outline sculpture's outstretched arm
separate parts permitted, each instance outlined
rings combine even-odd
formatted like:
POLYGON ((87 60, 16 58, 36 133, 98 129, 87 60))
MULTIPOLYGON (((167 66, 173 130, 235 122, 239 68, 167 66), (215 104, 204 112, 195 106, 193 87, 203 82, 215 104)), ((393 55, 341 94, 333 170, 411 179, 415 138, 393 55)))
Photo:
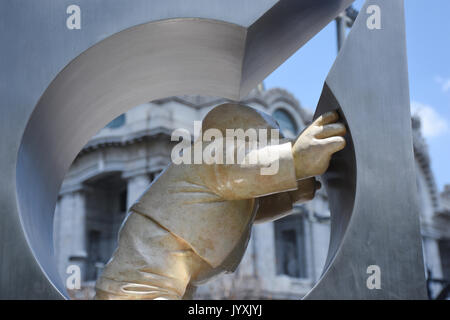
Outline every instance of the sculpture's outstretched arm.
POLYGON ((320 183, 314 178, 310 178, 297 181, 298 190, 284 192, 259 198, 259 207, 255 218, 254 223, 261 223, 273 221, 284 217, 291 212, 294 203, 301 203, 312 200, 314 198, 316 190, 320 189, 320 183))
MULTIPOLYGON (((311 177, 322 175, 328 168, 332 155, 345 147, 346 143, 343 137, 346 133, 346 129, 344 125, 338 122, 339 116, 336 112, 328 112, 318 118, 301 133, 294 143, 284 141, 277 145, 270 145, 254 149, 248 152, 242 162, 246 163, 256 159, 257 161, 249 165, 235 164, 212 164, 192 165, 192 171, 195 172, 196 183, 203 185, 225 200, 236 200, 256 198, 282 192, 298 190, 297 181, 311 177)), ((231 151, 226 147, 226 143, 224 140, 224 155, 231 151)), ((238 149, 231 150, 236 154, 238 149)))
MULTIPOLYGON (((213 164, 191 165, 192 177, 192 182, 204 186, 219 196, 222 200, 237 200, 250 199, 277 193, 297 189, 297 183, 291 142, 286 142, 275 145, 270 145, 260 148, 256 148, 248 152, 245 157, 240 163, 232 164, 213 164), (268 170, 268 174, 263 174, 264 170, 268 170), (252 156, 255 161, 251 162, 252 156), (243 164, 247 162, 251 164, 243 164)), ((224 155, 231 151, 224 148, 224 155)), ((237 154, 237 150, 232 151, 237 154)))
POLYGON ((255 219, 255 223, 271 221, 281 218, 288 214, 292 209, 292 204, 296 202, 304 202, 310 200, 314 197, 316 189, 320 188, 320 184, 312 176, 323 174, 328 167, 332 154, 344 148, 345 146, 345 141, 343 137, 346 133, 346 127, 341 123, 336 123, 340 116, 335 112, 330 112, 322 115, 318 118, 300 134, 293 145, 292 151, 293 157, 293 163, 295 167, 295 174, 297 179, 304 179, 298 181, 297 190, 280 193, 259 198, 259 208, 255 219))

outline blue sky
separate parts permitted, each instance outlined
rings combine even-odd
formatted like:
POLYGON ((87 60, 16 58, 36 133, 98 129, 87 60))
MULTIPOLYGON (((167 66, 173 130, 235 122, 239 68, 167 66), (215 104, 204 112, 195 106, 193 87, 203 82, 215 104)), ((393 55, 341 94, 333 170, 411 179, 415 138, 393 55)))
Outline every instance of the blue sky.
MULTIPOLYGON (((445 184, 450 184, 450 62, 450 21, 445 13, 450 12, 450 1, 446 0, 423 1, 415 0, 405 0, 410 90, 412 112, 418 114, 422 121, 422 132, 428 144, 431 157, 432 165, 439 191, 442 191, 445 184)), ((295 95, 303 107, 314 110, 321 92, 323 83, 334 61, 337 52, 335 23, 333 21, 315 37, 267 78, 264 83, 266 88, 281 87, 286 89, 295 95)), ((364 1, 356 0, 354 5, 359 11, 364 1)))

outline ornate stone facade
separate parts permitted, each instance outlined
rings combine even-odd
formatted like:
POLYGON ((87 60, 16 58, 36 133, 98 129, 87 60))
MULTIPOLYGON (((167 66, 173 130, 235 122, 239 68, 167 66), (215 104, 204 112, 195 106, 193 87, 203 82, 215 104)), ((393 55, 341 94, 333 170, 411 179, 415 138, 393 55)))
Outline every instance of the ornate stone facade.
MULTIPOLYGON (((200 119, 213 107, 226 101, 220 98, 193 96, 180 96, 160 100, 138 106, 116 119, 91 139, 76 158, 67 174, 61 189, 55 215, 54 232, 56 262, 62 277, 67 278, 66 267, 75 264, 81 267, 83 289, 70 292, 74 298, 92 298, 94 282, 116 246, 117 233, 129 207, 169 162, 172 148, 177 142, 171 140, 171 131, 182 127, 193 133, 193 122, 200 119)), ((254 226, 250 242, 241 264, 235 273, 222 275, 197 289, 196 298, 213 299, 297 299, 306 294, 320 277, 327 253, 330 229, 329 214, 326 191, 320 190, 314 200, 306 204, 295 207, 292 215, 274 222, 254 226)), ((421 204, 424 249, 427 267, 431 270, 434 277, 448 276, 448 264, 442 269, 440 244, 442 239, 449 239, 450 205, 443 211, 439 203, 426 145, 420 133, 420 121, 413 117, 414 139, 414 148, 417 166, 417 181, 421 204), (444 216, 446 225, 434 222, 444 216)), ((243 102, 275 116, 286 136, 295 137, 313 118, 288 91, 278 89, 265 90, 259 86, 243 102)), ((441 290, 442 284, 435 283, 431 284, 433 296, 441 290)))

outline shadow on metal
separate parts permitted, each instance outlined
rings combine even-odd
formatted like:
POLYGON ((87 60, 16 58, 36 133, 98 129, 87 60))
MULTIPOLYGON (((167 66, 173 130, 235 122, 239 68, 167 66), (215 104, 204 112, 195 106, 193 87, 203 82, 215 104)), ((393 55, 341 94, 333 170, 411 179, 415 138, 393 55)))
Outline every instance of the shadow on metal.
POLYGON ((322 176, 322 180, 326 188, 331 215, 331 227, 330 242, 326 261, 323 269, 323 273, 329 268, 342 242, 353 213, 356 193, 356 166, 357 166, 351 128, 342 109, 326 83, 325 85, 314 116, 315 118, 328 111, 338 111, 341 121, 345 122, 347 129, 347 133, 345 137, 347 145, 343 150, 335 154, 326 173, 322 176))

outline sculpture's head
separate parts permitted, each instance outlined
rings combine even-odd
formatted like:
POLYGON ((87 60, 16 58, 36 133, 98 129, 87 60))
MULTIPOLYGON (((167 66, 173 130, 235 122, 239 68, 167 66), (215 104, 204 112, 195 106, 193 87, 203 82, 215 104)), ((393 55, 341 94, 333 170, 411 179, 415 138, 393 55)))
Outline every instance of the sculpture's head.
POLYGON ((226 129, 242 129, 245 131, 251 128, 256 130, 263 129, 267 129, 267 137, 269 141, 271 138, 271 129, 278 129, 279 137, 282 138, 282 134, 278 124, 270 115, 246 105, 237 103, 224 103, 212 109, 204 118, 202 124, 202 131, 204 132, 209 129, 219 129, 224 136, 226 136, 226 129))

